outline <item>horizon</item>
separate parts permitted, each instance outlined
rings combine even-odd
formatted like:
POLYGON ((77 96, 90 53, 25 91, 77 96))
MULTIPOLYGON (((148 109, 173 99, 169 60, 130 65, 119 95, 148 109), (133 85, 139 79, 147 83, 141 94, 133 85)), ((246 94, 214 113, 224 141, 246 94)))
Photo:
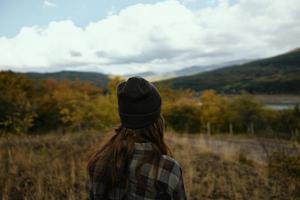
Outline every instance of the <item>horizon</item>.
POLYGON ((193 66, 204 66, 228 62, 243 59, 259 59, 274 56, 300 47, 300 22, 296 19, 300 18, 300 4, 295 0, 280 1, 262 0, 249 1, 243 0, 180 0, 159 1, 155 0, 135 1, 118 1, 100 2, 91 0, 86 3, 78 1, 65 1, 53 0, 17 2, 4 0, 0 4, 0 28, 0 70, 10 70, 18 72, 41 72, 78 71, 95 72, 114 75, 121 75, 141 73, 149 71, 160 73, 170 72, 193 66), (20 13, 21 17, 16 17, 14 13, 20 13), (77 11, 82 8, 82 12, 77 11))
MULTIPOLYGON (((10 69, 1 69, 0 67, 0 72, 3 71, 11 71, 15 73, 29 73, 48 74, 52 73, 69 72, 92 73, 96 73, 101 74, 108 76, 122 76, 126 77, 131 76, 135 76, 141 74, 148 73, 152 73, 154 74, 149 76, 154 77, 162 75, 169 75, 174 72, 196 67, 197 68, 202 68, 206 67, 217 66, 219 65, 219 67, 210 69, 208 70, 203 70, 202 72, 198 72, 189 74, 189 75, 193 75, 199 73, 205 73, 203 72, 218 70, 218 69, 232 66, 250 63, 254 61, 262 60, 271 58, 283 55, 294 51, 300 49, 300 48, 294 48, 290 50, 279 54, 267 57, 254 59, 246 59, 234 60, 228 61, 224 63, 217 63, 209 65, 197 66, 196 65, 192 66, 186 66, 180 69, 167 71, 163 72, 157 72, 149 70, 140 72, 130 73, 123 73, 125 74, 117 73, 107 73, 98 71, 88 70, 84 70, 62 69, 54 71, 18 71, 10 69), (242 61, 239 64, 238 61, 242 61)), ((179 76, 166 76, 165 79, 177 77, 179 76)), ((161 78, 157 80, 164 79, 165 78, 161 78)), ((145 76, 148 77, 148 75, 145 76)), ((186 76, 188 75, 183 75, 186 76)))

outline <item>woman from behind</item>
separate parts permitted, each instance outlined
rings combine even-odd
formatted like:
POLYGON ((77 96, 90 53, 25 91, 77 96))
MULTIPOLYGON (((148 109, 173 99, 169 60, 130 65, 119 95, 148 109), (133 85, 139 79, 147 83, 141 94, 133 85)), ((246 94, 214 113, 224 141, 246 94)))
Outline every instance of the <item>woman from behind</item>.
POLYGON ((186 199, 181 167, 176 160, 171 157, 170 151, 164 140, 164 121, 160 114, 161 108, 161 97, 156 87, 144 79, 139 77, 132 77, 118 85, 117 90, 119 117, 120 115, 121 125, 115 129, 115 133, 106 144, 105 144, 94 154, 91 157, 88 164, 88 169, 90 181, 90 189, 89 200, 96 200, 101 199, 108 200, 126 200, 136 199, 140 200, 147 199, 172 199, 176 200, 186 199))

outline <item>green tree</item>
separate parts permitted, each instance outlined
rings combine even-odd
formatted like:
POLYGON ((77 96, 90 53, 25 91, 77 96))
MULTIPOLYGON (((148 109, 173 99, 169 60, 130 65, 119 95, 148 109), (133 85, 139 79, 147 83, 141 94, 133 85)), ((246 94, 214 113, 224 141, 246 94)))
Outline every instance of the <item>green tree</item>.
POLYGON ((170 104, 165 108, 165 112, 163 114, 164 118, 165 118, 167 123, 173 130, 178 132, 199 133, 201 129, 200 108, 199 103, 194 100, 188 99, 181 99, 176 102, 177 103, 170 104))
POLYGON ((241 132, 254 133, 256 128, 258 129, 262 127, 263 125, 263 115, 262 117, 263 109, 263 105, 255 99, 252 95, 245 93, 243 94, 235 97, 234 100, 229 103, 229 110, 231 111, 230 118, 229 120, 232 121, 234 129, 235 129, 239 132, 241 132))

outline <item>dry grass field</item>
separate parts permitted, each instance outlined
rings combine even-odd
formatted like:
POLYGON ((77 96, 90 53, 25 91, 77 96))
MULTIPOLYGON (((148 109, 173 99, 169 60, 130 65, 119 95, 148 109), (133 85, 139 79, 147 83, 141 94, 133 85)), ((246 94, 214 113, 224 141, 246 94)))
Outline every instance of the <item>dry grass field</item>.
MULTIPOLYGON (((267 153, 263 162, 250 155, 261 152, 259 151, 245 151, 242 147, 246 145, 232 145, 242 141, 253 144, 254 139, 243 139, 235 137, 225 138, 219 137, 187 136, 168 133, 166 137, 175 157, 179 161, 183 168, 186 190, 188 198, 193 200, 200 199, 300 199, 300 164, 297 144, 286 142, 287 152, 293 158, 289 158, 283 151, 275 153, 267 152, 269 147, 276 145, 276 141, 269 141, 265 144, 258 142, 257 147, 261 146, 267 153)), ((88 183, 86 169, 86 163, 88 155, 99 146, 99 142, 103 139, 103 135, 96 133, 74 133, 72 134, 50 134, 38 136, 25 136, 8 135, 0 137, 0 196, 3 200, 40 199, 87 199, 88 183)))

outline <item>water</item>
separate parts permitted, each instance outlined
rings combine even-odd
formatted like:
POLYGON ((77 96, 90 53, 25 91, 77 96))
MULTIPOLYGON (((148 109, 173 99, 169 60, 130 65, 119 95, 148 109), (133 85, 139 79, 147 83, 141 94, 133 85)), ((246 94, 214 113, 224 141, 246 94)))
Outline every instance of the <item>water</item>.
POLYGON ((268 104, 264 105, 268 108, 270 108, 276 110, 282 110, 291 109, 295 109, 293 108, 297 105, 295 104, 285 104, 281 103, 283 104, 268 104))

